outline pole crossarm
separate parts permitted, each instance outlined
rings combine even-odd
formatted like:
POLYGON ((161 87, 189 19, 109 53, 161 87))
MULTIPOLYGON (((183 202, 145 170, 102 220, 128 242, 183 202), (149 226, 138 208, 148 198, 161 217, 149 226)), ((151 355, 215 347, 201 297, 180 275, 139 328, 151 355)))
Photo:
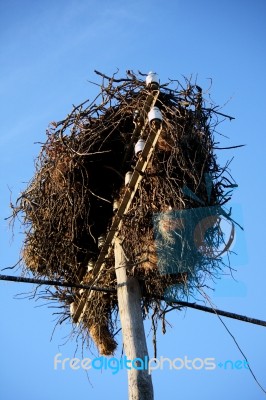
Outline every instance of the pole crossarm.
MULTIPOLYGON (((123 215, 127 212, 133 199, 139 184, 142 178, 142 174, 144 173, 151 156, 153 150, 159 136, 160 130, 155 133, 153 130, 148 137, 143 150, 141 156, 138 160, 132 174, 132 177, 127 187, 123 198, 120 204, 112 223, 112 225, 108 233, 104 244, 101 250, 98 258, 94 266, 93 273, 95 276, 99 271, 101 266, 108 252, 110 246, 115 236, 118 232, 122 219, 123 215)), ((142 115, 147 115, 149 109, 153 107, 157 100, 159 93, 157 90, 155 94, 149 94, 144 105, 143 111, 142 115)), ((142 137, 145 130, 148 122, 147 118, 143 119, 144 123, 141 129, 137 124, 132 135, 132 139, 136 137, 139 133, 140 137, 142 137)), ((132 141, 131 145, 134 143, 132 141)))
MULTIPOLYGON (((95 282, 97 275, 104 263, 105 259, 112 244, 120 229, 123 216, 128 211, 149 162, 162 129, 162 123, 158 129, 151 129, 146 141, 144 147, 133 171, 132 176, 126 188, 124 195, 114 218, 110 229, 107 234, 105 242, 102 247, 99 255, 93 269, 93 279, 91 285, 95 282)), ((141 114, 143 123, 142 128, 138 123, 133 132, 130 144, 132 146, 134 139, 139 135, 141 138, 144 134, 148 121, 147 115, 149 111, 155 104, 159 95, 159 89, 148 94, 141 114)), ((80 322, 87 308, 86 301, 88 297, 88 293, 83 293, 78 305, 73 319, 80 322)))

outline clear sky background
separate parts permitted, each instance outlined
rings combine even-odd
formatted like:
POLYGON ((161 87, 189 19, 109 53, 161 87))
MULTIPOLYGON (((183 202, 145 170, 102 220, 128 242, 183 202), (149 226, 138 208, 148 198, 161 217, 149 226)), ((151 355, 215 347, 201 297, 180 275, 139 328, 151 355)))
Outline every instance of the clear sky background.
MULTIPOLYGON (((1 193, 0 236, 0 268, 11 266, 18 260, 22 237, 18 226, 13 237, 4 218, 9 215, 10 190, 14 200, 34 173, 34 162, 41 145, 33 143, 45 141, 45 130, 49 122, 63 119, 73 106, 96 95, 97 88, 89 84, 87 80, 99 81, 92 71, 97 69, 111 75, 118 67, 123 77, 127 68, 144 72, 155 69, 164 83, 169 78, 183 79, 181 75, 198 77, 198 82, 204 89, 209 86, 209 78, 213 78, 212 97, 220 105, 228 102, 222 111, 236 117, 235 121, 222 123, 218 129, 230 140, 222 140, 223 145, 247 144, 243 149, 219 152, 221 162, 234 157, 231 167, 232 174, 239 186, 234 195, 234 202, 241 208, 245 233, 239 240, 240 255, 234 261, 237 270, 234 281, 228 282, 228 276, 218 283, 212 297, 214 303, 218 308, 266 320, 265 261, 265 206, 266 134, 265 130, 266 90, 266 51, 266 4, 264 0, 224 0, 220 1, 204 0, 153 0, 114 0, 110 1, 74 0, 36 1, 0 0, 0 92, 1 96, 0 119, 0 189, 1 193)), ((0 400, 43 400, 83 398, 106 399, 125 399, 127 395, 127 379, 125 371, 114 375, 109 371, 89 371, 89 381, 83 371, 53 371, 53 357, 60 351, 64 357, 73 357, 76 349, 75 339, 64 345, 70 326, 61 326, 50 341, 54 325, 53 309, 27 299, 13 299, 17 293, 31 291, 32 285, 0 282, 0 400)), ((227 399, 260 400, 266 398, 247 370, 225 370, 217 368, 213 371, 164 370, 153 372, 155 399, 227 399)), ((158 335, 158 356, 198 358, 213 357, 218 361, 244 359, 217 317, 198 311, 188 309, 170 316, 171 327, 165 335, 158 335)), ((226 324, 238 341, 259 381, 266 388, 266 367, 265 328, 227 319, 226 324)), ((147 339, 152 353, 151 344, 152 338, 150 334, 147 339)), ((7 269, 7 273, 20 274, 7 269)))

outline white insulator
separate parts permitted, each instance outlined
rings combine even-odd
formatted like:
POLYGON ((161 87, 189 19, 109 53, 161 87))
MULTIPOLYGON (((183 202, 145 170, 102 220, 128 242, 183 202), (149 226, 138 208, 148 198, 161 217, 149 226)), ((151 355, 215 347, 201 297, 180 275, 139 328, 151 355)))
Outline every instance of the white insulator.
POLYGON ((161 122, 163 119, 160 109, 157 107, 153 107, 148 114, 148 118, 150 123, 155 120, 161 122))
POLYGON ((158 87, 159 85, 159 79, 158 74, 154 73, 155 72, 150 71, 147 76, 146 79, 146 85, 149 86, 153 84, 157 85, 158 87))
MULTIPOLYGON (((79 295, 82 295, 85 291, 86 290, 82 288, 80 289, 79 290, 79 295)), ((84 283, 85 282, 81 281, 81 284, 84 285, 84 283)))
POLYGON ((119 201, 115 199, 113 202, 113 212, 116 212, 118 210, 119 206, 119 201))
POLYGON ((73 317, 76 312, 77 308, 77 304, 74 302, 73 301, 70 305, 70 315, 73 317))
POLYGON ((143 139, 139 139, 136 144, 135 147, 135 155, 138 156, 139 154, 140 153, 141 153, 145 145, 145 140, 143 139))
POLYGON ((95 263, 95 262, 91 260, 92 261, 89 261, 87 268, 87 272, 91 272, 93 270, 95 263))
POLYGON ((125 185, 127 185, 130 181, 132 177, 132 172, 130 171, 126 173, 125 178, 125 185))
POLYGON ((137 110, 134 110, 133 115, 133 121, 135 122, 139 119, 140 115, 140 114, 139 110, 135 109, 137 110))
POLYGON ((101 235, 100 237, 99 235, 98 242, 98 248, 100 249, 102 248, 104 244, 106 239, 105 235, 101 235))

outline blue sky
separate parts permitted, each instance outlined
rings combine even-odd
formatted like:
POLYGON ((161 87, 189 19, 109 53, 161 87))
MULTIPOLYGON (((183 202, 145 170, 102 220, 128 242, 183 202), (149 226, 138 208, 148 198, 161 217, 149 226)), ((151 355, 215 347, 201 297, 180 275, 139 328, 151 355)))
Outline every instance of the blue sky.
MULTIPOLYGON (((155 70, 163 82, 170 78, 182 79, 182 75, 197 75, 198 83, 205 88, 209 86, 209 78, 213 79, 211 94, 216 103, 225 105, 224 112, 236 117, 235 121, 222 123, 218 129, 230 140, 221 139, 223 145, 247 144, 245 148, 218 153, 221 163, 232 157, 231 171, 239 186, 234 195, 234 201, 242 211, 242 222, 246 231, 240 242, 240 251, 248 255, 235 260, 237 271, 231 285, 222 281, 217 284, 217 292, 212 293, 212 300, 218 308, 266 320, 265 275, 265 212, 264 208, 266 159, 265 155, 266 141, 265 123, 266 63, 265 49, 266 33, 266 5, 263 0, 247 1, 176 0, 108 1, 59 0, 53 1, 0 1, 0 74, 1 116, 0 139, 1 156, 0 175, 1 204, 0 211, 0 268, 12 265, 18 260, 22 236, 18 226, 13 237, 4 218, 9 215, 10 190, 14 200, 34 173, 34 162, 41 145, 33 143, 45 141, 45 130, 49 122, 63 119, 73 106, 96 95, 97 87, 89 84, 88 80, 99 81, 93 72, 94 68, 111 75, 119 67, 122 76, 127 69, 144 71, 155 70)), ((54 325, 53 310, 28 299, 14 300, 14 294, 30 291, 33 286, 1 282, 0 287, 1 328, 0 333, 1 361, 0 366, 0 398, 7 400, 18 398, 22 400, 88 397, 125 399, 127 391, 126 373, 121 371, 115 376, 109 371, 89 371, 89 382, 84 371, 53 371, 53 357, 60 351, 64 357, 73 357, 76 349, 75 339, 61 347, 71 327, 61 326, 50 341, 54 325)), ((217 317, 197 311, 188 310, 170 315, 171 326, 166 335, 158 336, 158 356, 200 358, 213 357, 218 361, 244 359, 217 317)), ((217 370, 213 371, 154 371, 153 378, 156 399, 168 398, 207 399, 211 398, 232 400, 236 398, 258 400, 265 398, 247 370, 217 370)), ((227 325, 239 342, 260 382, 266 387, 265 366, 265 328, 226 319, 227 325)), ((152 339, 147 326, 147 338, 150 348, 152 339)))

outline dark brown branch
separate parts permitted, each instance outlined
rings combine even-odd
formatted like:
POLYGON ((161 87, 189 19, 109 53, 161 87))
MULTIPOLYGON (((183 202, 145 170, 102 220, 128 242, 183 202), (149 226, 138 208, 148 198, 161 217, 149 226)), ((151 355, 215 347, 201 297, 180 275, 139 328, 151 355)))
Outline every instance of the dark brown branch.
POLYGON ((231 146, 227 147, 213 147, 213 149, 222 150, 229 149, 233 149, 242 147, 246 146, 246 144, 242 144, 242 145, 231 146))
POLYGON ((98 75, 102 76, 104 78, 109 80, 110 81, 118 83, 121 82, 130 82, 134 79, 125 79, 127 78, 120 79, 116 79, 112 77, 110 77, 96 70, 93 71, 98 75))
POLYGON ((212 112, 219 115, 224 116, 224 117, 229 119, 230 121, 236 118, 231 116, 230 116, 223 113, 219 112, 212 108, 206 108, 202 107, 203 110, 212 112))

